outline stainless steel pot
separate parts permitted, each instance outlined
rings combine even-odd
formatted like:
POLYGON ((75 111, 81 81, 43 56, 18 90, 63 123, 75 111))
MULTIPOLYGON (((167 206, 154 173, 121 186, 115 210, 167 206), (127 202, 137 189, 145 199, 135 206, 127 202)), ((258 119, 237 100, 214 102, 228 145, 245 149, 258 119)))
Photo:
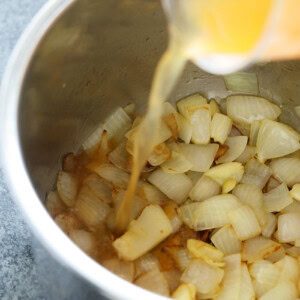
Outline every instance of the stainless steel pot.
MULTIPOLYGON (((14 51, 7 68, 1 89, 1 104, 2 146, 5 168, 12 192, 36 235, 54 257, 92 284, 103 294, 113 299, 155 299, 163 298, 143 290, 117 277, 97 264, 74 245, 59 229, 45 210, 43 203, 46 192, 53 187, 61 156, 67 152, 76 151, 83 139, 89 135, 98 122, 103 120, 116 106, 134 102, 138 105, 139 112, 144 110, 155 66, 167 43, 167 30, 162 10, 157 0, 79 0, 74 3, 70 0, 51 0, 38 14, 24 33, 14 51)), ((295 115, 293 107, 300 104, 300 63, 296 61, 253 66, 249 71, 256 72, 259 79, 260 94, 282 105, 284 113, 281 119, 300 130, 300 121, 295 115)), ((200 91, 208 97, 222 98, 228 95, 222 77, 210 75, 189 64, 171 98, 175 101, 185 95, 200 91)))

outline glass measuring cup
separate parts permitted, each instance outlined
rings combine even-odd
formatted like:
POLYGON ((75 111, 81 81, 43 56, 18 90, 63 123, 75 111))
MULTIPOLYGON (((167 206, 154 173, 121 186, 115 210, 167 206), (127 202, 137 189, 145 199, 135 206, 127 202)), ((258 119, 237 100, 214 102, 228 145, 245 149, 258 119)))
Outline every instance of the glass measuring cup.
POLYGON ((300 57, 300 7, 300 1, 294 0, 213 0, 190 0, 186 1, 178 0, 162 0, 163 6, 168 17, 170 36, 182 45, 186 56, 204 70, 218 74, 223 74, 232 72, 242 68, 253 61, 263 61, 289 59, 300 57))

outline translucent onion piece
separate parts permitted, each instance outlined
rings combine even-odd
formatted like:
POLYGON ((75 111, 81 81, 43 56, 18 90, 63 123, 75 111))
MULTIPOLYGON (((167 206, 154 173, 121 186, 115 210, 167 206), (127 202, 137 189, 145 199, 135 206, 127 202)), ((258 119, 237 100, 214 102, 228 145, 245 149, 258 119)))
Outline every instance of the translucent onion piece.
POLYGON ((286 125, 282 124, 278 122, 268 120, 264 120, 261 125, 259 131, 257 139, 257 149, 258 159, 263 162, 268 159, 276 158, 284 156, 296 151, 300 149, 300 145, 299 141, 300 139, 300 135, 294 130, 290 127, 286 125))
POLYGON ((74 215, 70 213, 63 213, 58 215, 57 215, 54 220, 56 223, 60 228, 63 231, 67 234, 68 234, 73 230, 80 229, 82 228, 82 224, 75 215, 74 215))
POLYGON ((191 169, 193 167, 192 163, 185 158, 185 156, 180 153, 173 151, 172 152, 171 157, 167 160, 161 165, 162 170, 167 173, 172 173, 176 174, 180 173, 184 173, 191 169))
POLYGON ((229 148, 227 152, 216 161, 217 164, 222 163, 231 162, 235 160, 243 153, 245 149, 247 144, 248 138, 247 136, 238 136, 236 137, 228 137, 225 143, 229 148))
POLYGON ((195 185, 190 192, 189 195, 190 198, 195 201, 202 201, 207 199, 213 196, 218 195, 221 191, 221 186, 216 182, 208 177, 203 175, 195 185))
POLYGON ((256 152, 256 147, 246 145, 246 146, 242 154, 234 161, 239 162, 243 164, 247 163, 247 162, 255 156, 256 152))
POLYGON ((189 120, 195 111, 200 108, 207 104, 207 99, 202 96, 199 94, 193 94, 182 99, 177 102, 177 106, 178 110, 185 118, 189 120))
POLYGON ((209 102, 211 113, 212 117, 213 117, 215 113, 220 113, 220 110, 218 105, 215 99, 211 99, 209 102))
POLYGON ((180 284, 180 279, 182 274, 183 273, 176 269, 171 270, 167 271, 162 272, 162 273, 168 284, 169 290, 172 293, 180 284))
POLYGON ((258 94, 258 81, 257 77, 255 73, 240 72, 236 72, 236 73, 229 74, 225 76, 224 75, 225 86, 226 84, 226 89, 230 91, 237 92, 246 93, 255 95, 258 94))
POLYGON ((273 189, 269 192, 264 194, 263 197, 264 202, 264 206, 267 212, 278 212, 285 208, 286 206, 290 205, 293 201, 289 194, 289 191, 286 184, 284 183, 273 189))
POLYGON ((165 213, 168 217, 171 223, 173 229, 173 233, 177 232, 180 228, 182 225, 182 221, 178 216, 177 212, 178 206, 175 201, 170 201, 164 205, 163 208, 163 209, 165 213))
POLYGON ((173 299, 180 300, 196 300, 196 287, 192 284, 187 283, 183 283, 173 292, 172 297, 173 299))
POLYGON ((131 118, 126 113, 123 108, 119 107, 113 112, 113 113, 109 115, 104 124, 104 129, 107 130, 108 137, 110 141, 113 145, 118 145, 122 140, 126 132, 131 128, 132 124, 131 118))
POLYGON ((93 153, 97 148, 100 142, 103 131, 103 124, 100 124, 92 133, 83 143, 82 146, 86 153, 93 153))
POLYGON ((275 177, 284 182, 290 187, 297 183, 300 183, 300 159, 294 158, 279 158, 281 159, 276 159, 271 161, 270 165, 269 165, 272 170, 275 177))
POLYGON ((267 214, 264 208, 263 201, 263 196, 262 192, 257 186, 250 184, 240 184, 235 187, 235 188, 232 193, 237 197, 238 197, 241 202, 251 207, 253 210, 259 222, 262 227, 267 221, 267 214))
POLYGON ((280 276, 280 272, 278 268, 273 264, 268 261, 263 260, 255 262, 251 265, 249 270, 251 275, 255 280, 255 291, 258 297, 262 296, 264 294, 271 289, 278 283, 280 276))
POLYGON ((176 263, 176 264, 179 269, 179 270, 183 272, 187 267, 191 261, 192 257, 191 255, 186 248, 178 247, 175 246, 171 247, 167 247, 166 250, 169 255, 173 258, 176 263))
POLYGON ((133 282, 134 278, 134 271, 135 273, 134 267, 134 263, 130 262, 123 261, 118 259, 119 258, 113 258, 111 259, 110 259, 102 261, 102 263, 103 267, 104 267, 112 272, 118 276, 130 282, 133 282))
POLYGON ((222 287, 220 293, 215 299, 218 300, 237 300, 239 299, 241 280, 241 255, 239 254, 232 254, 234 255, 227 256, 224 258, 225 264, 226 262, 224 278, 222 282, 222 287))
POLYGON ((215 299, 218 295, 220 291, 220 286, 217 287, 217 288, 210 293, 201 293, 197 292, 196 294, 197 300, 208 299, 215 299))
POLYGON ((108 164, 103 164, 101 165, 96 165, 93 169, 93 171, 103 178, 109 182, 110 182, 115 186, 121 188, 127 188, 129 181, 130 175, 124 171, 112 165, 108 164))
POLYGON ((294 199, 298 201, 300 201, 300 184, 295 184, 290 192, 290 196, 294 199))
POLYGON ((274 264, 277 266, 280 271, 280 281, 289 280, 293 281, 293 282, 297 283, 299 275, 299 271, 298 260, 290 256, 286 255, 284 258, 274 264))
POLYGON ((264 164, 260 163, 260 162, 253 158, 253 159, 249 160, 247 164, 245 166, 245 173, 241 181, 241 183, 249 184, 253 184, 257 186, 261 189, 263 188, 269 179, 272 173, 272 171, 269 167, 264 164))
POLYGON ((215 181, 222 185, 227 181, 231 179, 235 179, 238 182, 240 182, 243 176, 244 172, 244 168, 242 164, 237 162, 231 162, 229 163, 224 163, 224 164, 213 167, 207 171, 204 175, 205 175, 215 181))
POLYGON ((248 240, 244 242, 244 246, 242 249, 242 260, 251 263, 265 259, 270 261, 272 262, 277 261, 284 257, 285 253, 283 248, 281 244, 275 242, 270 239, 265 238, 260 236, 261 237, 256 237, 248 240), (276 254, 278 255, 273 255, 276 254))
POLYGON ((178 126, 178 135, 179 137, 184 143, 189 144, 191 140, 192 136, 192 132, 193 130, 191 125, 189 121, 184 118, 183 116, 178 113, 176 116, 176 118, 178 126))
POLYGON ((281 212, 284 213, 296 213, 300 214, 300 204, 299 202, 294 200, 291 204, 284 208, 281 212))
POLYGON ((154 186, 151 184, 147 183, 143 183, 142 188, 144 194, 146 199, 151 203, 162 205, 166 203, 168 201, 168 197, 159 190, 154 186))
POLYGON ((157 259, 153 254, 149 253, 147 253, 135 261, 136 278, 137 277, 144 273, 157 269, 159 270, 160 264, 159 266, 159 262, 157 259))
POLYGON ((262 235, 267 238, 270 238, 275 231, 275 230, 277 226, 277 219, 275 215, 271 213, 268 213, 267 216, 267 221, 262 227, 262 235))
POLYGON ((95 238, 94 237, 91 233, 84 230, 72 230, 69 234, 69 236, 74 243, 86 253, 89 255, 92 255, 95 250, 96 244, 95 238))
POLYGON ((179 204, 183 202, 187 199, 189 193, 192 187, 192 181, 184 174, 173 174, 165 173, 163 170, 159 169, 155 171, 148 177, 148 181, 158 188, 162 192, 170 199, 174 200, 179 204))
POLYGON ((191 171, 203 172, 208 171, 211 166, 214 160, 214 158, 218 150, 219 146, 218 144, 199 145, 187 144, 178 144, 179 150, 186 158, 188 160, 192 163, 191 171))
POLYGON ((187 242, 187 247, 190 253, 196 258, 198 258, 207 263, 213 266, 217 266, 222 267, 224 266, 223 259, 224 255, 223 252, 211 245, 200 240, 190 239, 187 242))
POLYGON ((258 134, 261 124, 261 121, 255 121, 251 123, 250 129, 249 144, 252 146, 256 146, 258 134))
POLYGON ((195 210, 192 218, 193 220, 193 229, 198 231, 203 230, 221 227, 225 225, 229 224, 228 212, 240 206, 238 199, 234 195, 228 194, 221 195, 215 196, 209 199, 199 203, 198 207, 195 210))
POLYGON ((93 193, 91 191, 88 187, 84 186, 80 189, 78 194, 75 206, 75 211, 79 218, 88 226, 96 226, 102 223, 108 215, 110 213, 111 209, 109 205, 103 202, 93 193))
POLYGON ((75 157, 73 153, 68 153, 63 157, 62 166, 63 171, 69 172, 73 172, 75 170, 76 166, 76 161, 75 157))
POLYGON ((163 120, 171 131, 172 133, 173 138, 176 140, 178 137, 178 127, 175 115, 176 115, 176 113, 172 113, 163 117, 163 120))
POLYGON ((235 187, 237 183, 235 179, 231 179, 227 181, 223 184, 222 189, 222 193, 225 194, 226 194, 232 191, 235 187))
POLYGON ((193 228, 194 226, 194 214, 195 210, 199 207, 200 203, 189 203, 182 206, 178 209, 178 212, 179 216, 184 223, 190 228, 193 228))
POLYGON ((104 202, 107 203, 111 203, 112 201, 112 188, 101 178, 98 175, 94 174, 90 174, 84 179, 83 184, 89 187, 92 192, 100 199, 104 202))
POLYGON ((234 125, 241 133, 241 135, 248 136, 249 138, 250 134, 250 125, 248 124, 244 124, 234 123, 234 125))
POLYGON ((254 121, 267 119, 270 120, 274 120, 280 115, 281 111, 278 106, 263 98, 255 96, 234 95, 227 97, 227 115, 235 122, 243 124, 250 124, 254 121))
POLYGON ((273 288, 266 293, 261 297, 260 296, 259 300, 283 300, 281 299, 288 300, 296 300, 298 296, 298 292, 296 287, 294 283, 288 281, 284 281, 279 283, 273 288))
POLYGON ((165 278, 162 273, 158 270, 157 271, 156 269, 149 272, 145 273, 136 280, 135 283, 138 286, 148 290, 154 293, 160 294, 160 295, 168 297, 169 295, 169 291, 168 284, 165 278))
POLYGON ((268 192, 272 190, 280 185, 280 181, 276 179, 274 178, 276 177, 271 176, 268 181, 264 188, 265 192, 268 192))
POLYGON ((295 241, 300 238, 300 229, 299 231, 300 225, 300 214, 294 213, 285 213, 287 214, 283 214, 278 217, 278 238, 280 242, 291 242, 295 241))
POLYGON ((226 255, 228 255, 240 253, 241 249, 241 242, 234 231, 231 226, 227 225, 218 230, 212 235, 211 239, 212 243, 226 255))
POLYGON ((51 191, 47 193, 46 203, 46 207, 49 212, 53 218, 62 213, 66 210, 66 206, 65 205, 60 198, 57 192, 55 191, 51 191))
POLYGON ((170 150, 165 143, 162 143, 156 146, 148 159, 148 162, 153 166, 158 166, 165 162, 166 161, 171 157, 171 152, 170 150))
POLYGON ((128 157, 129 157, 128 153, 126 149, 127 140, 125 138, 124 140, 119 143, 119 144, 108 156, 109 161, 114 165, 119 168, 125 170, 127 170, 128 164, 128 157))
POLYGON ((244 206, 239 207, 229 212, 228 213, 229 220, 233 227, 238 237, 241 241, 249 239, 254 237, 260 235, 261 231, 261 229, 256 217, 252 209, 248 206, 244 205, 244 206))
POLYGON ((77 178, 73 175, 69 173, 63 171, 59 171, 58 173, 57 186, 57 191, 60 197, 64 203, 65 204, 69 207, 70 207, 74 206, 76 198, 78 186, 78 182, 77 178))
POLYGON ((232 129, 232 120, 227 116, 219 113, 215 113, 212 119, 211 128, 211 136, 214 140, 215 142, 219 142, 222 144, 224 143, 232 129))
POLYGON ((202 177, 203 173, 201 172, 189 171, 185 174, 192 180, 193 185, 195 185, 199 180, 202 177))
POLYGON ((224 271, 220 268, 214 267, 200 260, 193 260, 186 269, 182 275, 181 280, 182 282, 194 284, 198 293, 209 293, 215 290, 216 288, 222 280, 224 275, 224 271))
POLYGON ((170 222, 168 218, 164 212, 159 206, 155 205, 148 205, 143 211, 137 220, 133 220, 129 225, 127 232, 113 242, 113 246, 117 251, 120 257, 126 260, 132 261, 138 258, 147 252, 154 247, 171 234, 173 230, 170 222))
POLYGON ((286 254, 287 254, 295 258, 298 258, 300 255, 300 247, 290 247, 286 249, 286 254))
POLYGON ((240 287, 239 300, 251 300, 255 299, 255 294, 250 275, 246 264, 244 263, 242 263, 241 268, 241 282, 240 287))
POLYGON ((229 135, 230 137, 239 136, 243 135, 239 130, 236 126, 235 128, 235 125, 233 125, 231 131, 229 135))
POLYGON ((127 104, 124 108, 124 110, 128 116, 130 116, 131 119, 133 119, 135 114, 136 105, 134 103, 131 103, 127 104))

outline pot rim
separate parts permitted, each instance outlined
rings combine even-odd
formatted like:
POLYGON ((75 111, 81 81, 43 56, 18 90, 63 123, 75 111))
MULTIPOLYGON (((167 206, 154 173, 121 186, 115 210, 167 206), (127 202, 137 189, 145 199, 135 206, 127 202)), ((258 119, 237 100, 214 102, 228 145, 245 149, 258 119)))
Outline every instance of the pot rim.
POLYGON ((32 58, 40 42, 47 32, 50 27, 74 2, 74 0, 53 0, 47 2, 34 17, 21 36, 12 53, 9 60, 4 73, 0 91, 0 111, 2 115, 1 128, 2 139, 4 147, 1 150, 4 173, 7 180, 8 186, 15 202, 17 203, 31 228, 34 233, 54 258, 100 289, 104 296, 110 297, 113 299, 167 299, 167 298, 145 290, 126 281, 107 270, 88 256, 73 243, 60 229, 46 210, 41 200, 37 194, 28 175, 26 166, 23 158, 18 127, 18 119, 20 99, 24 80, 32 58))

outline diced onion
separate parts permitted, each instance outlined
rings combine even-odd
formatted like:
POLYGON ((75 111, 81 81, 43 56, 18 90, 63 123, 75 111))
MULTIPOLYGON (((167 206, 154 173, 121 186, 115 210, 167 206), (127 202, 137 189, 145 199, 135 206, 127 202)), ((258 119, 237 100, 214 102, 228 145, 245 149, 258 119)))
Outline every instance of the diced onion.
POLYGON ((284 213, 296 213, 300 214, 300 203, 298 201, 294 200, 291 204, 284 208, 281 212, 284 213))
POLYGON ((293 186, 293 187, 290 192, 290 196, 294 199, 298 201, 300 201, 300 184, 296 184, 294 185, 293 186))
POLYGON ((300 225, 300 214, 294 213, 285 213, 287 214, 283 214, 278 217, 278 238, 280 242, 291 242, 295 241, 300 238, 300 229, 299 231, 300 225))
POLYGON ((114 258, 110 259, 102 261, 102 264, 104 267, 120 277, 130 282, 133 282, 134 278, 134 265, 132 262, 128 262, 120 260, 117 258, 114 258))
POLYGON ((248 139, 248 137, 244 136, 238 136, 236 137, 228 137, 225 143, 229 148, 227 152, 216 161, 217 164, 222 163, 231 162, 237 159, 244 151, 246 147, 248 139))
POLYGON ((133 119, 135 114, 136 105, 134 103, 131 103, 127 104, 124 108, 124 110, 128 116, 130 116, 131 119, 133 119))
POLYGON ((215 114, 216 113, 220 113, 220 111, 219 107, 217 103, 214 99, 211 99, 209 102, 211 113, 212 118, 215 114))
POLYGON ((186 159, 192 163, 191 171, 203 172, 208 171, 211 166, 214 160, 214 158, 217 152, 219 147, 218 144, 199 145, 187 144, 178 144, 179 150, 186 158, 186 159))
POLYGON ((178 300, 195 300, 196 298, 196 288, 193 284, 187 283, 182 283, 174 292, 172 295, 172 298, 178 300))
POLYGON ((237 162, 231 162, 229 163, 224 163, 224 164, 213 167, 206 172, 205 175, 215 181, 222 185, 227 181, 231 179, 235 179, 238 183, 242 179, 244 172, 244 168, 242 164, 237 162))
POLYGON ((126 260, 132 261, 138 258, 146 253, 172 233, 173 230, 170 222, 168 218, 160 206, 154 205, 149 205, 144 209, 142 213, 137 220, 133 220, 129 225, 127 232, 113 242, 113 246, 117 251, 120 257, 126 260))
POLYGON ((199 180, 202 177, 203 173, 201 172, 189 171, 185 174, 192 180, 193 185, 195 185, 199 180))
POLYGON ((253 184, 257 186, 261 189, 263 188, 269 179, 272 173, 271 169, 267 166, 266 165, 261 163, 255 159, 254 158, 250 160, 249 160, 245 166, 245 172, 243 177, 241 181, 241 183, 249 184, 253 184))
POLYGON ((111 203, 112 199, 112 188, 101 178, 97 175, 93 173, 89 175, 84 179, 83 184, 89 187, 90 190, 100 199, 104 202, 107 203, 111 203))
POLYGON ((238 72, 230 74, 224 76, 225 86, 226 84, 226 89, 230 91, 237 92, 246 93, 255 95, 258 94, 258 82, 257 75, 254 73, 241 72, 238 72))
POLYGON ((222 193, 225 194, 226 194, 232 191, 235 187, 237 183, 238 182, 234 179, 230 179, 224 183, 222 187, 222 193))
POLYGON ((97 148, 100 142, 103 131, 103 124, 100 124, 83 143, 82 146, 86 153, 93 153, 97 148))
POLYGON ((60 197, 64 203, 65 204, 69 207, 70 207, 74 206, 76 198, 78 186, 78 182, 77 178, 73 175, 69 173, 62 171, 61 170, 58 174, 57 185, 57 191, 60 197))
POLYGON ((189 228, 193 228, 194 226, 194 214, 195 210, 199 207, 200 203, 194 202, 196 203, 189 203, 181 206, 178 210, 178 212, 179 216, 182 220, 189 228))
POLYGON ((212 243, 226 255, 228 255, 240 253, 241 249, 241 242, 234 231, 231 226, 227 225, 226 225, 214 233, 211 238, 212 243))
POLYGON ((176 118, 178 126, 178 135, 179 137, 184 143, 189 144, 191 140, 192 136, 192 132, 193 130, 191 125, 189 121, 184 118, 183 116, 178 113, 176 116, 176 118))
POLYGON ((165 213, 168 217, 171 223, 173 229, 173 233, 177 232, 180 228, 182 225, 182 221, 179 217, 177 213, 178 206, 175 201, 170 201, 164 205, 163 208, 163 209, 165 213))
POLYGON ((131 128, 132 124, 131 118, 126 113, 123 108, 119 107, 113 112, 113 113, 109 115, 104 124, 104 129, 107 130, 108 137, 110 141, 113 145, 117 145, 120 143, 124 136, 127 131, 131 128))
POLYGON ((75 171, 76 165, 76 160, 74 155, 72 152, 67 154, 63 157, 62 166, 63 171, 70 172, 71 172, 75 171))
POLYGON ((285 208, 286 206, 290 205, 293 201, 289 194, 289 191, 286 184, 282 182, 282 184, 268 192, 263 195, 264 205, 265 208, 267 212, 278 212, 285 208))
POLYGON ((289 281, 285 281, 279 283, 273 288, 266 293, 260 298, 258 299, 263 300, 283 300, 281 299, 288 300, 296 300, 298 297, 298 292, 296 287, 295 284, 289 281))
POLYGON ((203 175, 195 185, 190 192, 189 195, 190 198, 195 201, 202 201, 219 194, 221 190, 221 186, 216 182, 208 177, 203 175))
POLYGON ((240 287, 239 300, 251 300, 255 299, 255 294, 250 275, 246 264, 244 263, 242 263, 241 268, 241 283, 240 287))
POLYGON ((135 261, 135 263, 136 277, 140 276, 140 275, 153 270, 155 269, 159 269, 159 262, 156 257, 152 254, 151 253, 147 253, 135 261))
POLYGON ((286 249, 286 254, 287 254, 295 258, 298 258, 300 255, 300 247, 298 247, 292 246, 294 247, 290 247, 286 249))
POLYGON ((199 206, 195 210, 193 216, 193 229, 197 231, 221 227, 225 225, 229 224, 228 212, 240 206, 238 199, 234 195, 228 194, 221 195, 215 196, 204 201, 199 203, 199 206))
POLYGON ((143 183, 142 188, 144 194, 146 199, 151 203, 162 205, 166 203, 168 201, 168 197, 159 190, 154 186, 151 184, 147 183, 143 183))
POLYGON ((275 177, 284 182, 290 187, 297 183, 300 183, 300 159, 296 158, 279 158, 281 159, 276 159, 271 161, 270 165, 269 165, 272 170, 275 177))
POLYGON ((268 193, 269 192, 280 185, 280 181, 273 176, 271 176, 268 181, 266 185, 265 186, 264 191, 268 193))
POLYGON ((149 158, 148 157, 148 162, 153 166, 158 166, 165 162, 166 161, 171 157, 171 152, 170 150, 165 143, 160 143, 162 144, 157 145, 152 152, 149 158))
POLYGON ((228 136, 231 131, 232 125, 232 120, 227 116, 219 113, 215 113, 212 120, 211 127, 211 136, 214 140, 215 142, 219 142, 222 144, 224 143, 228 136))
POLYGON ((158 188, 163 193, 168 196, 168 198, 173 200, 180 204, 187 199, 189 193, 192 187, 192 181, 184 174, 173 174, 165 173, 163 170, 159 169, 152 173, 148 178, 148 181, 158 188))
POLYGON ((128 169, 128 159, 129 155, 126 149, 127 140, 125 138, 124 140, 120 142, 118 146, 108 155, 108 158, 111 163, 117 167, 121 169, 126 170, 128 169))
POLYGON ((275 230, 277 226, 277 219, 275 215, 271 213, 268 213, 267 216, 267 221, 262 227, 262 235, 267 238, 270 238, 275 231, 275 230))
POLYGON ((75 206, 75 211, 79 218, 88 226, 96 226, 103 222, 108 215, 111 209, 107 204, 103 202, 94 194, 91 191, 88 187, 84 186, 79 191, 75 206))
POLYGON ((93 167, 93 171, 95 172, 101 177, 110 182, 115 186, 121 188, 127 188, 129 181, 129 174, 122 170, 112 165, 108 164, 103 164, 101 165, 96 165, 93 167))
POLYGON ((58 214, 59 214, 63 213, 66 209, 66 207, 65 205, 60 198, 57 192, 55 191, 51 191, 47 193, 46 203, 46 207, 49 212, 54 219, 58 214))
POLYGON ((297 283, 299 275, 299 271, 298 260, 290 256, 286 255, 284 258, 274 264, 278 267, 280 271, 280 280, 282 281, 286 280, 290 280, 296 283, 297 283))
POLYGON ((241 280, 241 255, 239 254, 232 254, 234 255, 227 256, 224 258, 225 264, 226 262, 224 278, 222 282, 222 285, 220 293, 215 299, 218 300, 237 300, 239 299, 241 280))
POLYGON ((91 233, 81 229, 82 230, 72 230, 69 234, 69 236, 74 243, 86 253, 90 255, 92 255, 95 250, 96 244, 95 238, 94 237, 91 233))
POLYGON ((245 241, 242 250, 242 260, 251 263, 265 259, 271 261, 271 262, 280 260, 280 259, 284 257, 285 253, 283 248, 281 244, 277 243, 270 239, 265 238, 265 237, 260 236, 245 241))
POLYGON ((162 273, 168 284, 169 290, 172 293, 180 284, 180 279, 182 274, 183 273, 176 269, 171 269, 173 270, 163 271, 162 273))
POLYGON ((191 262, 182 275, 181 280, 182 282, 194 284, 198 293, 209 293, 215 290, 222 280, 224 275, 224 271, 220 268, 214 267, 200 260, 195 259, 191 262))
POLYGON ((252 209, 248 206, 244 205, 244 206, 239 207, 229 212, 228 211, 228 215, 230 222, 238 237, 241 241, 249 239, 254 237, 260 235, 261 231, 261 229, 256 217, 252 209))
POLYGON ((227 115, 235 122, 243 124, 250 124, 254 121, 259 120, 265 120, 263 119, 273 120, 277 119, 281 112, 280 108, 278 106, 263 98, 255 96, 235 95, 227 97, 227 115))
POLYGON ((191 255, 186 248, 185 248, 173 246, 171 247, 167 247, 166 250, 169 255, 173 258, 176 263, 176 264, 179 269, 179 270, 183 272, 187 267, 190 264, 192 257, 191 255))
POLYGON ((251 207, 253 210, 261 226, 263 226, 267 221, 267 215, 263 205, 263 195, 261 191, 257 186, 249 184, 240 184, 235 187, 235 188, 232 193, 237 197, 238 197, 241 202, 251 207))
POLYGON ((73 230, 80 229, 83 227, 81 222, 80 222, 76 216, 70 213, 64 213, 57 215, 54 219, 56 223, 60 228, 61 230, 67 234, 68 234, 73 230))
POLYGON ((257 149, 258 159, 263 162, 268 159, 276 158, 284 156, 296 151, 300 149, 300 145, 299 141, 300 139, 300 135, 294 130, 290 127, 286 125, 282 124, 278 122, 268 120, 264 120, 261 125, 259 131, 257 139, 257 149))
POLYGON ((167 160, 161 165, 162 170, 167 173, 173 173, 175 174, 180 173, 184 173, 191 169, 193 165, 192 164, 192 163, 185 158, 185 156, 180 153, 173 151, 172 152, 171 157, 167 160))
POLYGON ((161 272, 159 270, 155 269, 140 276, 135 282, 136 285, 153 292, 167 297, 169 296, 169 291, 168 284, 165 278, 161 272))
POLYGON ((256 152, 256 147, 246 145, 246 146, 242 154, 234 161, 239 162, 243 164, 247 163, 247 162, 255 156, 256 152))
POLYGON ((257 142, 258 133, 261 125, 261 121, 256 121, 252 122, 250 129, 249 144, 252 146, 256 146, 257 142))
POLYGON ((176 113, 172 113, 163 117, 163 120, 171 131, 172 133, 173 138, 176 140, 178 137, 178 127, 176 119, 176 113))

